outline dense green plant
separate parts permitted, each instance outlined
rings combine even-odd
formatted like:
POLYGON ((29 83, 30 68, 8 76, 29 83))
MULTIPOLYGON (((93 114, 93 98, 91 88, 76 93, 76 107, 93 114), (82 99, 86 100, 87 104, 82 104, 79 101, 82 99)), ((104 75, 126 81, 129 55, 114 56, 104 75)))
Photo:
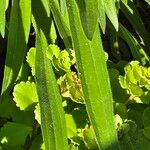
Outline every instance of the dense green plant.
POLYGON ((5 62, 4 66, 0 68, 4 70, 1 89, 0 108, 0 149, 8 150, 12 149, 39 150, 82 150, 87 149, 96 150, 100 149, 107 150, 127 149, 132 150, 148 150, 150 146, 150 62, 149 57, 150 53, 149 49, 150 45, 150 30, 149 25, 150 19, 145 19, 147 13, 150 14, 150 1, 116 0, 57 0, 0 0, 0 32, 1 36, 0 41, 5 45, 4 40, 7 40, 7 49, 2 50, 0 45, 0 61, 4 54, 6 57, 0 63, 5 62))

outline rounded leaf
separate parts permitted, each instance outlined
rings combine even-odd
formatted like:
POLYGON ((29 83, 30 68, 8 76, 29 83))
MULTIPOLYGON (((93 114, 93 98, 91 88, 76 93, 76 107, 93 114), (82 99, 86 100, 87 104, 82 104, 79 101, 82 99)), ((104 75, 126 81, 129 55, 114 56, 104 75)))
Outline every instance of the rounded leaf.
POLYGON ((35 59, 36 49, 34 48, 30 48, 29 52, 27 53, 26 60, 31 68, 32 75, 34 76, 35 74, 35 59))
POLYGON ((1 128, 0 133, 0 138, 2 145, 4 149, 17 149, 21 148, 22 144, 23 146, 26 140, 27 135, 32 133, 32 127, 27 126, 23 124, 14 123, 10 122, 9 122, 7 123, 1 128))
POLYGON ((36 86, 34 82, 30 83, 32 82, 26 81, 28 82, 20 82, 19 84, 15 85, 13 93, 14 98, 13 99, 16 103, 16 107, 17 105, 20 109, 21 110, 34 110, 35 106, 35 105, 38 101, 38 98, 36 90, 36 86))

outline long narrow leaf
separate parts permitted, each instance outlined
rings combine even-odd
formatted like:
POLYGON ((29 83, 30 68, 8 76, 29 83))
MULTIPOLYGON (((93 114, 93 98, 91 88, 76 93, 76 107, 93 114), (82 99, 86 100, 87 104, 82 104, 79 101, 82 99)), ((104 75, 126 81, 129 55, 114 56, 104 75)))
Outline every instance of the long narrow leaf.
POLYGON ((150 61, 148 56, 139 44, 137 40, 132 35, 124 26, 120 24, 119 27, 118 35, 127 42, 130 48, 132 54, 135 60, 136 60, 140 61, 143 65, 148 64, 149 64, 149 60, 150 61))
POLYGON ((61 0, 60 3, 60 11, 64 21, 68 28, 69 28, 69 21, 67 8, 66 4, 66 0, 61 0))
POLYGON ((146 1, 150 6, 150 0, 146 0, 146 1))
POLYGON ((51 64, 50 60, 46 57, 46 50, 48 49, 49 27, 50 19, 47 15, 45 7, 43 6, 43 2, 41 1, 32 0, 32 12, 33 14, 36 27, 36 52, 35 73, 35 77, 37 85, 37 91, 39 99, 40 110, 41 114, 41 123, 43 138, 46 150, 66 150, 68 149, 67 136, 64 113, 62 105, 62 102, 58 87, 53 70, 51 64), (40 17, 39 14, 39 9, 40 11, 40 17), (43 18, 38 18, 41 17, 43 18))
POLYGON ((115 27, 116 31, 118 31, 118 26, 119 28, 117 16, 117 11, 115 5, 115 0, 105 0, 104 5, 105 3, 105 10, 107 15, 114 27, 115 27))
POLYGON ((38 2, 35 0, 30 1, 32 2, 32 15, 33 15, 32 19, 32 23, 35 30, 37 30, 36 27, 37 29, 37 24, 36 26, 37 22, 39 27, 40 25, 40 27, 43 31, 45 36, 46 36, 47 42, 50 43, 51 41, 50 34, 50 30, 52 23, 52 19, 51 14, 50 16, 47 12, 48 10, 46 4, 47 1, 43 0, 41 0, 38 2), (39 12, 40 9, 40 14, 39 12))
POLYGON ((61 16, 60 8, 58 4, 58 1, 56 0, 48 0, 49 4, 51 10, 56 24, 60 35, 64 41, 64 42, 66 46, 66 47, 70 48, 71 47, 70 32, 69 28, 68 28, 67 24, 64 20, 62 14, 61 16))
POLYGON ((93 2, 93 0, 88 0, 84 1, 86 0, 80 1, 81 0, 76 0, 80 13, 80 17, 83 29, 87 37, 87 38, 91 40, 92 39, 97 23, 96 25, 98 18, 98 1, 96 0, 93 2))
POLYGON ((5 32, 5 17, 6 5, 7 1, 5 0, 1 0, 0 3, 0 32, 3 38, 4 38, 5 32))
POLYGON ((124 13, 125 15, 131 23, 133 27, 134 27, 136 31, 139 35, 142 40, 143 44, 147 47, 149 53, 150 39, 150 38, 147 31, 146 30, 143 22, 135 6, 133 1, 130 1, 126 2, 126 0, 122 0, 120 3, 121 9, 124 13))
POLYGON ((95 132, 97 141, 100 149, 109 150, 118 150, 119 148, 116 131, 115 130, 113 116, 113 108, 111 91, 108 74, 105 61, 105 57, 100 38, 99 32, 98 25, 97 26, 92 41, 89 41, 84 33, 81 23, 79 15, 79 12, 77 4, 74 0, 67 0, 67 4, 69 17, 70 21, 70 26, 72 35, 73 43, 76 55, 79 74, 81 81, 82 86, 86 105, 89 116, 95 132))
POLYGON ((99 13, 99 20, 101 28, 103 32, 104 34, 105 32, 106 24, 106 20, 105 9, 104 5, 105 6, 104 4, 104 0, 98 0, 98 5, 99 11, 98 9, 99 13))
POLYGON ((7 52, 5 64, 4 76, 2 88, 2 94, 6 93, 7 94, 8 94, 10 90, 11 90, 16 79, 22 63, 26 52, 26 46, 28 39, 30 28, 31 7, 31 3, 30 0, 14 0, 12 6, 11 10, 11 14, 9 26, 8 42, 7 47, 7 52))
POLYGON ((43 30, 38 29, 40 27, 37 27, 38 30, 37 36, 36 47, 36 63, 35 67, 36 75, 37 89, 41 113, 41 124, 44 142, 46 150, 67 150, 68 148, 65 121, 64 112, 62 106, 62 102, 58 87, 52 67, 50 61, 46 56, 46 50, 48 47, 46 39, 42 31, 43 30))

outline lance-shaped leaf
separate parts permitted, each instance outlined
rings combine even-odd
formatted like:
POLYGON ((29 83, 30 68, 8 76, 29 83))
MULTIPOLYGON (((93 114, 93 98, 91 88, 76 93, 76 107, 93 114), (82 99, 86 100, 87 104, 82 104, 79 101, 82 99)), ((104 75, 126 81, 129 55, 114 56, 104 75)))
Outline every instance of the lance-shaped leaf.
POLYGON ((11 12, 11 14, 9 26, 8 41, 7 48, 7 52, 5 64, 4 76, 2 88, 2 94, 8 94, 12 87, 16 79, 22 64, 26 51, 26 46, 30 29, 30 25, 31 9, 31 4, 30 0, 15 0, 12 5, 11 12))
POLYGON ((104 34, 105 32, 106 24, 106 20, 105 9, 104 0, 98 0, 98 5, 99 19, 100 25, 103 32, 104 34))
POLYGON ((117 32, 118 31, 119 23, 118 25, 117 11, 115 5, 115 0, 105 0, 104 5, 105 3, 105 10, 107 15, 109 19, 115 28, 117 32))
POLYGON ((150 0, 145 0, 146 1, 150 6, 150 0))
MULTIPOLYGON (((46 17, 42 18, 42 20, 38 18, 39 10, 33 7, 33 11, 35 22, 37 35, 36 36, 36 49, 35 70, 35 77, 37 85, 37 91, 39 102, 40 109, 41 113, 41 125, 43 137, 44 142, 46 150, 67 150, 68 148, 67 139, 67 135, 65 121, 64 110, 63 112, 62 102, 58 87, 52 67, 50 60, 47 57, 46 52, 48 49, 48 45, 47 40, 45 35, 49 29, 49 26, 47 26, 46 21, 48 24, 48 18, 46 17)), ((46 14, 43 6, 41 2, 39 1, 34 0, 32 1, 41 11, 41 15, 46 14)))
POLYGON ((43 33, 40 29, 38 29, 36 45, 36 58, 35 73, 37 85, 37 90, 39 99, 39 103, 41 112, 41 124, 45 147, 48 150, 52 149, 53 150, 59 150, 57 149, 67 150, 67 139, 65 121, 61 98, 58 88, 54 73, 49 59, 46 56, 46 50, 48 47, 47 42, 46 44, 46 39, 43 33))
POLYGON ((5 12, 7 7, 8 1, 9 0, 1 0, 0 3, 0 32, 3 38, 4 38, 5 32, 5 20, 6 22, 5 17, 5 12))
POLYGON ((64 21, 65 21, 65 23, 69 29, 69 21, 67 8, 66 4, 66 0, 61 0, 59 3, 60 7, 60 11, 64 21))
POLYGON ((93 2, 93 0, 87 0, 79 1, 81 0, 76 0, 80 13, 80 18, 84 32, 87 37, 87 38, 91 40, 93 36, 97 23, 98 17, 98 1, 96 0, 93 2))
POLYGON ((69 48, 69 47, 71 48, 70 32, 69 28, 68 28, 67 24, 64 19, 62 15, 61 14, 60 8, 58 2, 58 0, 48 0, 50 8, 50 9, 52 12, 54 19, 60 35, 64 41, 66 47, 69 48))
POLYGON ((98 21, 97 23, 96 30, 94 33, 92 41, 89 41, 84 33, 81 23, 77 3, 73 0, 66 0, 67 4, 71 30, 73 43, 75 51, 77 62, 79 74, 81 81, 84 96, 87 109, 92 125, 94 129, 97 141, 99 148, 101 148, 105 150, 118 150, 119 148, 113 117, 112 98, 110 85, 105 59, 105 55, 103 50, 98 27, 98 21))
POLYGON ((120 4, 121 8, 121 9, 132 25, 138 33, 143 43, 141 44, 144 44, 147 48, 147 45, 149 50, 150 42, 150 38, 147 31, 146 30, 143 22, 142 19, 141 19, 137 9, 136 8, 133 1, 130 1, 126 2, 126 0, 121 0, 120 4))
POLYGON ((148 64, 149 64, 149 58, 148 56, 139 44, 137 40, 133 36, 123 25, 119 24, 119 28, 118 35, 127 42, 130 48, 132 54, 134 58, 134 59, 140 61, 143 65, 148 64))

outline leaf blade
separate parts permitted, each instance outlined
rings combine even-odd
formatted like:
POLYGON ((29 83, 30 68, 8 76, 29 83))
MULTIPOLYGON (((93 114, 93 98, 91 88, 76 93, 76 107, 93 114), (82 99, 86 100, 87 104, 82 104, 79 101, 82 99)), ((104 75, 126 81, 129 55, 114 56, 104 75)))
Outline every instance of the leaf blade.
POLYGON ((46 53, 48 49, 48 42, 49 34, 47 34, 49 30, 49 19, 48 15, 46 18, 46 12, 42 2, 34 0, 32 2, 33 6, 37 6, 33 8, 33 14, 34 16, 37 36, 36 37, 36 48, 35 69, 35 77, 37 85, 37 93, 38 95, 41 114, 41 124, 43 136, 45 147, 45 149, 49 150, 50 149, 55 150, 59 149, 66 150, 68 149, 67 138, 67 134, 66 129, 64 112, 62 106, 62 102, 58 87, 52 67, 50 60, 49 58, 48 60, 46 53), (40 12, 40 16, 44 16, 43 17, 39 19, 39 10, 41 10, 40 12))
POLYGON ((5 1, 7 0, 1 0, 0 3, 0 11, 1 9, 0 14, 0 32, 3 38, 4 38, 5 34, 5 20, 6 22, 5 17, 5 11, 7 10, 5 10, 7 2, 5 1))
POLYGON ((66 22, 65 21, 65 20, 61 14, 60 9, 58 3, 58 1, 56 0, 48 0, 49 6, 52 13, 57 27, 60 35, 64 41, 65 44, 67 48, 71 48, 70 33, 70 31, 68 27, 66 22))
POLYGON ((87 110, 91 120, 91 122, 95 131, 96 136, 99 147, 99 148, 106 149, 119 149, 116 133, 113 120, 112 103, 112 99, 110 90, 110 86, 108 78, 108 75, 105 62, 105 56, 103 51, 99 34, 98 25, 96 28, 92 41, 89 41, 84 33, 81 23, 79 15, 79 11, 76 3, 75 0, 67 0, 67 4, 69 17, 70 21, 70 25, 72 36, 75 51, 76 55, 79 74, 80 77, 86 104, 87 110), (108 119, 109 117, 110 122, 108 123, 106 119, 106 115, 108 119), (103 101, 107 100, 107 104, 103 101), (98 61, 101 59, 103 61, 98 61), (102 117, 97 117, 100 115, 102 117))
POLYGON ((31 9, 30 0, 15 0, 17 1, 13 1, 13 6, 12 6, 10 22, 9 29, 8 41, 7 48, 7 52, 5 64, 4 76, 2 88, 2 94, 8 94, 12 88, 13 85, 16 79, 18 74, 21 67, 21 65, 25 56, 26 48, 26 44, 27 44, 30 27, 30 21, 31 9))
POLYGON ((113 0, 106 0, 105 3, 105 10, 107 15, 109 19, 115 28, 117 32, 118 31, 119 23, 118 25, 117 11, 115 5, 115 1, 113 0))
POLYGON ((36 59, 35 71, 37 86, 37 90, 39 98, 39 101, 41 113, 41 124, 45 146, 46 149, 53 149, 55 150, 60 149, 67 150, 67 139, 65 127, 65 121, 63 109, 62 110, 61 98, 56 81, 52 68, 50 61, 46 56, 45 51, 48 47, 46 43, 46 40, 43 33, 40 31, 38 31, 37 35, 37 39, 36 50, 37 48, 36 59))

